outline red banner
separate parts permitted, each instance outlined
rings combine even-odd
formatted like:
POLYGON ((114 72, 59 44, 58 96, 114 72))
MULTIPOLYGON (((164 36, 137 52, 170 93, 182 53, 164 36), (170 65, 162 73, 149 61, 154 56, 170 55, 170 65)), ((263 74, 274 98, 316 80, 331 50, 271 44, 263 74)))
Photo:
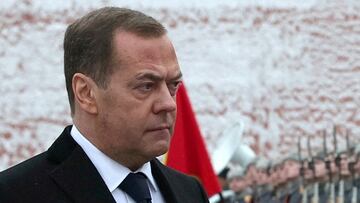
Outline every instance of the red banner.
POLYGON ((206 145, 205 144, 199 128, 187 94, 184 85, 181 85, 177 94, 177 115, 174 133, 170 145, 165 162, 168 166, 187 174, 197 177, 203 185, 209 197, 222 191, 216 175, 212 167, 210 159, 206 149, 206 145))

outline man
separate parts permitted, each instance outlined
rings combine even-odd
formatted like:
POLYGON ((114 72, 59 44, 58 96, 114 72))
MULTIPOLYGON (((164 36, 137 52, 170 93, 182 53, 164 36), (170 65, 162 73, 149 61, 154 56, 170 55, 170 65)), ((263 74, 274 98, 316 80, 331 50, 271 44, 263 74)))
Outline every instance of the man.
POLYGON ((248 203, 252 202, 252 194, 253 192, 250 186, 250 180, 248 180, 245 176, 244 170, 242 167, 238 166, 231 169, 228 176, 229 182, 229 187, 235 194, 233 198, 230 202, 233 203, 248 203))
POLYGON ((66 127, 62 134, 47 151, 0 174, 0 202, 14 203, 19 202, 35 203, 48 202, 82 202, 86 203, 129 202, 177 203, 190 202, 208 202, 205 192, 197 180, 165 167, 155 157, 164 154, 168 149, 176 115, 176 93, 181 81, 181 73, 175 52, 163 26, 152 18, 140 12, 122 8, 106 7, 92 12, 79 19, 67 28, 64 40, 64 67, 66 83, 74 125, 66 127))
POLYGON ((286 177, 287 196, 286 201, 286 202, 291 203, 297 203, 301 202, 302 194, 301 195, 302 189, 302 183, 300 173, 300 163, 297 158, 296 156, 290 156, 284 160, 284 173, 286 177))
MULTIPOLYGON (((271 162, 267 159, 263 157, 260 157, 254 162, 253 167, 253 175, 248 177, 252 180, 253 196, 254 201, 252 202, 261 203, 273 203, 273 188, 270 177, 271 173, 270 174, 271 168, 271 162)), ((247 172, 252 168, 248 167, 248 171, 247 172)))
POLYGON ((227 190, 229 189, 228 180, 228 174, 230 170, 230 168, 229 167, 225 167, 217 176, 219 182, 221 186, 222 190, 227 190))

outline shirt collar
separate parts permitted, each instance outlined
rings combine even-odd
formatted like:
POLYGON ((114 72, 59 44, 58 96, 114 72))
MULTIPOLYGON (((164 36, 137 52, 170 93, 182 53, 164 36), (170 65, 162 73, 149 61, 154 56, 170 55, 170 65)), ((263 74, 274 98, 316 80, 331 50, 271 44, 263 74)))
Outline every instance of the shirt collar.
MULTIPOLYGON (((132 172, 131 170, 115 161, 102 152, 97 148, 87 139, 80 132, 74 124, 71 130, 71 135, 76 142, 80 145, 98 171, 108 188, 111 193, 120 185, 120 183, 124 180, 128 174, 132 172)), ((147 162, 135 172, 140 172, 144 173, 147 177, 150 183, 150 187, 155 191, 159 190, 158 189, 152 174, 150 162, 147 162)))

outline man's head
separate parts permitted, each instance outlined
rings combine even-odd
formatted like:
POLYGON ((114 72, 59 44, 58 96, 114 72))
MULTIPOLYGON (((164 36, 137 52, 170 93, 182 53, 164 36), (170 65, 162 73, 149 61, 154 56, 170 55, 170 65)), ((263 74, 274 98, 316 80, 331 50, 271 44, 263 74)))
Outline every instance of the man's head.
POLYGON ((270 161, 266 159, 263 157, 257 157, 255 161, 249 164, 246 169, 246 178, 250 180, 252 184, 259 185, 267 184, 268 182, 269 177, 268 173, 268 169, 270 165, 270 161))
POLYGON ((109 82, 109 78, 120 61, 114 57, 115 50, 114 43, 114 38, 116 31, 123 31, 131 33, 144 38, 155 38, 166 34, 166 30, 161 24, 151 17, 140 12, 124 8, 106 7, 91 12, 76 21, 69 26, 66 31, 64 41, 64 68, 67 90, 72 114, 75 114, 74 99, 74 93, 72 87, 72 80, 75 73, 83 73, 92 79, 99 87, 106 88, 109 82))
POLYGON ((229 188, 235 192, 238 193, 242 192, 245 188, 249 186, 249 182, 247 178, 245 177, 244 170, 242 167, 238 166, 231 169, 228 176, 229 182, 229 188))
POLYGON ((327 178, 328 175, 326 167, 326 164, 322 158, 316 157, 314 163, 315 161, 315 170, 316 178, 321 179, 327 178))
POLYGON ((344 152, 338 155, 340 157, 340 161, 339 166, 340 174, 343 176, 350 176, 351 174, 351 173, 348 166, 349 166, 349 159, 352 158, 348 156, 347 152, 344 152))
POLYGON ((81 132, 95 145, 106 154, 115 160, 131 169, 136 169, 147 161, 166 152, 168 148, 176 115, 176 103, 175 96, 181 81, 181 72, 177 60, 176 54, 171 42, 167 36, 165 28, 158 22, 152 18, 140 12, 122 8, 109 7, 96 10, 79 19, 69 26, 66 32, 64 42, 64 66, 67 89, 74 122, 81 132))
POLYGON ((287 180, 290 181, 295 179, 299 177, 300 173, 300 164, 297 160, 292 158, 289 158, 284 161, 284 172, 287 180))

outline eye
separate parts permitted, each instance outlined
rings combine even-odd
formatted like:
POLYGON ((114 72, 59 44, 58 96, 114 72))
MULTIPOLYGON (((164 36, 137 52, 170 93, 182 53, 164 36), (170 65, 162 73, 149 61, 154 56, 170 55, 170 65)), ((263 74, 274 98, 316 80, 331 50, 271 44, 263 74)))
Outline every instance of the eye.
POLYGON ((169 91, 171 95, 171 96, 175 96, 179 88, 182 83, 181 81, 174 81, 176 82, 169 83, 168 86, 169 91))
POLYGON ((144 83, 143 83, 138 86, 137 85, 137 89, 143 92, 147 92, 151 91, 154 87, 155 84, 151 82, 146 82, 144 83))

